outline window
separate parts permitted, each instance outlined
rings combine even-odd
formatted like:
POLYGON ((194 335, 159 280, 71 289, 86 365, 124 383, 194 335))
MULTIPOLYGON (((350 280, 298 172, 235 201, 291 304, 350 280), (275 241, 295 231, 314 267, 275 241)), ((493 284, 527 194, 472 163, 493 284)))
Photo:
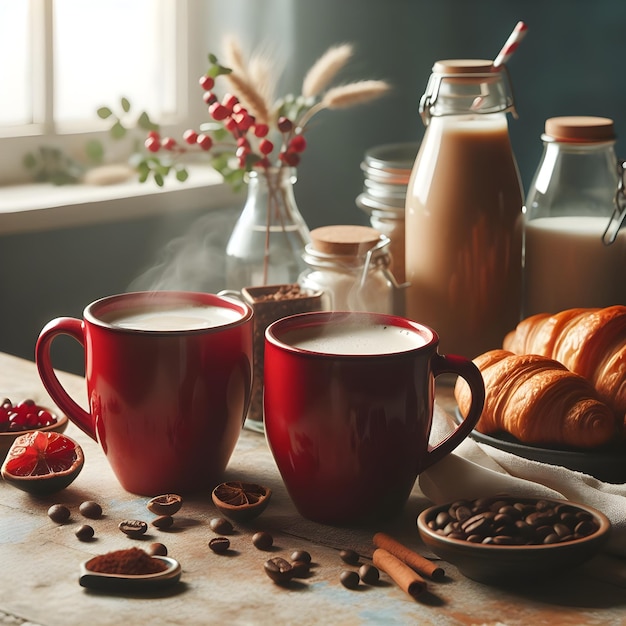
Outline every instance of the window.
POLYGON ((23 182, 29 178, 22 165, 23 155, 46 144, 54 145, 75 158, 90 137, 105 137, 108 124, 97 117, 96 110, 103 105, 119 109, 120 97, 125 96, 130 100, 133 112, 146 111, 165 128, 179 129, 178 125, 192 123, 187 95, 189 82, 189 51, 197 41, 199 30, 189 25, 200 23, 197 15, 199 3, 176 0, 110 0, 98 3, 79 0, 0 0, 0 70, 3 99, 0 109, 0 184, 23 182))

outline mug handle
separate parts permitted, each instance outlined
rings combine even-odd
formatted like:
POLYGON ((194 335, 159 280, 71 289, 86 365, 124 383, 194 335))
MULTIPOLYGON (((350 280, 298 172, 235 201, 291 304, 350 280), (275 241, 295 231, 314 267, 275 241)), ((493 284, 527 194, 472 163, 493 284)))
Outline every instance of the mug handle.
POLYGON ((73 400, 60 382, 52 366, 50 355, 51 344, 55 337, 62 334, 68 335, 84 346, 84 324, 81 320, 69 317, 60 317, 50 321, 44 327, 39 335, 36 345, 35 354, 36 365, 42 382, 48 393, 56 404, 67 416, 73 422, 84 432, 93 439, 97 441, 93 417, 73 400))
POLYGON ((423 466, 420 468, 420 472, 433 465, 455 449, 471 432, 481 416, 484 404, 485 396, 484 382, 479 369, 472 361, 464 357, 456 355, 442 355, 435 353, 430 364, 435 378, 442 374, 456 374, 462 377, 469 385, 471 392, 471 404, 467 415, 459 424, 456 429, 435 446, 429 446, 423 466))

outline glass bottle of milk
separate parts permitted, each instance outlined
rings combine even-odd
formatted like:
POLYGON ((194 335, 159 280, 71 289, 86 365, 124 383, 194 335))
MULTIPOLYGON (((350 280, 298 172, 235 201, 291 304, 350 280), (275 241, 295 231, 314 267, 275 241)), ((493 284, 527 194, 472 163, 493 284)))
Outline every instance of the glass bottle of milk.
POLYGON ((439 335, 441 352, 458 354, 472 358, 487 350, 501 347, 503 338, 519 321, 521 310, 523 191, 508 132, 507 112, 515 110, 506 67, 495 68, 489 60, 446 60, 436 62, 420 104, 420 109, 426 128, 407 188, 405 224, 406 228, 406 316, 433 327, 439 335))
POLYGON ((615 304, 626 304, 626 230, 614 228, 607 232, 615 212, 620 210, 618 187, 622 174, 614 150, 615 137, 613 120, 607 118, 567 116, 548 119, 545 124, 543 155, 530 187, 526 203, 524 242, 524 285, 523 312, 525 316, 543 312, 554 313, 564 309, 580 307, 603 307, 615 304))

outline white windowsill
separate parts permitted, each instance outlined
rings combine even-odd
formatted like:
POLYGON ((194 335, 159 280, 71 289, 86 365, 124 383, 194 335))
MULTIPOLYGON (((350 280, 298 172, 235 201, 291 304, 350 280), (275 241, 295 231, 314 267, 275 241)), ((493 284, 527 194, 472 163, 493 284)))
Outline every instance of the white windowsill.
POLYGON ((118 184, 102 186, 90 185, 70 185, 56 186, 48 183, 28 184, 0 187, 0 235, 66 228, 135 219, 155 215, 202 208, 208 210, 227 207, 231 204, 241 204, 241 199, 214 169, 204 166, 190 166, 188 179, 184 184, 170 178, 161 189, 153 181, 142 183, 133 180, 118 184))

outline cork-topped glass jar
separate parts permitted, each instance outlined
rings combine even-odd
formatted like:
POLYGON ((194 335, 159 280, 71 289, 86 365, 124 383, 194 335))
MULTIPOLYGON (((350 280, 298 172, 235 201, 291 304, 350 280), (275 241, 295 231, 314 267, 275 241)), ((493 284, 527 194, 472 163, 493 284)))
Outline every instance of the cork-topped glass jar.
POLYGON ((372 228, 354 225, 332 225, 311 230, 311 242, 305 247, 304 260, 309 268, 302 273, 298 283, 304 288, 323 292, 322 300, 324 310, 347 311, 365 311, 387 313, 394 313, 394 295, 398 286, 390 269, 391 257, 389 253, 390 238, 372 228))
POLYGON ((618 214, 622 214, 626 201, 623 194, 623 165, 617 158, 614 149, 616 138, 613 119, 593 116, 565 116, 546 119, 542 140, 544 144, 543 154, 530 187, 526 203, 524 273, 524 316, 582 307, 604 307, 616 304, 626 304, 626 284, 622 270, 626 265, 626 229, 621 228, 621 219, 613 219, 618 214))

